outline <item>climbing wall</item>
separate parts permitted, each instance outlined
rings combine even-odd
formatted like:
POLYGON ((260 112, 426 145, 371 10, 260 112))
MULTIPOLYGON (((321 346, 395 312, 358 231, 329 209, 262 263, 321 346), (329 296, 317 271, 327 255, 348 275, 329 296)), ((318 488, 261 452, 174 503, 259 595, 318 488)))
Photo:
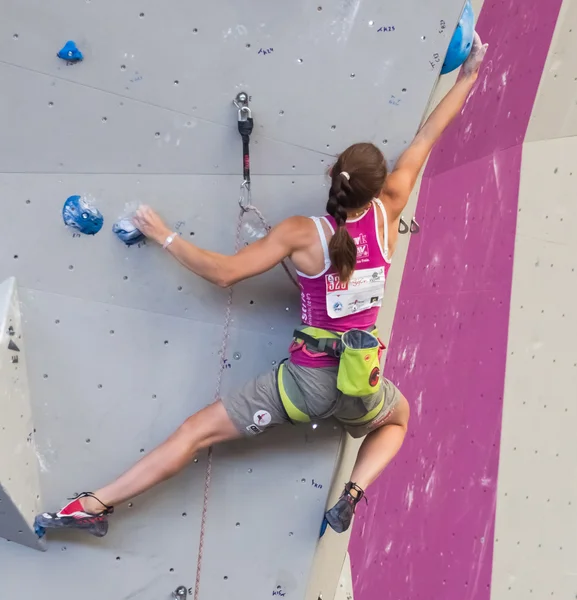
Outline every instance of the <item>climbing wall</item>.
POLYGON ((350 546, 354 600, 457 598, 464 600, 574 598, 577 592, 573 566, 577 557, 575 534, 577 495, 575 485, 575 388, 577 375, 574 246, 570 228, 574 222, 576 102, 574 55, 577 26, 577 2, 508 1, 484 2, 476 28, 490 47, 475 91, 431 155, 418 195, 417 218, 422 227, 420 236, 411 238, 401 286, 385 372, 400 386, 412 403, 411 431, 399 457, 371 490, 371 504, 359 512, 350 546))
MULTIPOLYGON (((289 215, 320 213, 326 198, 326 171, 336 153, 354 141, 372 140, 384 150, 392 165, 415 133, 438 76, 448 42, 464 0, 385 2, 352 0, 276 3, 223 0, 210 6, 187 2, 64 0, 55 4, 8 0, 0 29, 1 127, 3 134, 0 192, 2 199, 0 280, 16 276, 27 348, 31 406, 36 430, 30 442, 35 447, 44 508, 56 509, 68 495, 105 484, 160 442, 188 416, 212 400, 221 363, 224 367, 224 394, 284 358, 290 334, 299 317, 298 295, 280 268, 235 288, 230 339, 226 356, 219 356, 228 294, 185 271, 153 244, 126 248, 110 232, 111 225, 131 204, 150 203, 187 239, 220 253, 234 251, 242 154, 232 100, 241 89, 249 94, 256 124, 252 147, 254 202, 272 224, 289 215), (94 237, 77 236, 63 226, 60 211, 67 196, 86 195, 105 216, 104 229, 94 237), (85 59, 70 65, 55 56, 68 39, 75 42, 85 59)), ((200 582, 200 598, 305 598, 326 498, 340 457, 341 430, 328 423, 227 445, 215 451, 200 582)), ((42 554, 14 542, 0 539, 0 598, 15 595, 34 572, 33 593, 54 589, 61 600, 115 598, 165 600, 178 585, 195 588, 206 454, 202 454, 179 477, 117 509, 109 536, 100 540, 78 535, 49 535, 48 552, 42 554)), ((314 599, 334 597, 345 548, 331 554, 332 581, 309 592, 314 599)), ((248 219, 241 228, 244 242, 263 234, 258 221, 248 219)))
POLYGON ((0 425, 0 456, 11 456, 10 460, 3 460, 0 466, 0 536, 6 539, 11 539, 32 548, 43 549, 45 545, 45 540, 41 540, 35 535, 33 527, 34 518, 41 508, 41 501, 38 463, 33 442, 34 426, 28 381, 25 351, 26 345, 22 331, 22 322, 19 302, 14 278, 11 278, 0 284, 0 410, 3 419, 0 425))
MULTIPOLYGON (((577 47, 577 1, 554 3, 560 9, 528 127, 522 156, 506 373, 493 576, 493 597, 515 600, 530 598, 575 598, 577 594, 574 566, 577 559, 577 488, 576 481, 577 377, 577 284, 576 243, 573 230, 576 220, 577 169, 575 164, 577 124, 577 69, 573 60, 577 47)), ((552 13, 543 14, 540 24, 553 31, 552 13)))

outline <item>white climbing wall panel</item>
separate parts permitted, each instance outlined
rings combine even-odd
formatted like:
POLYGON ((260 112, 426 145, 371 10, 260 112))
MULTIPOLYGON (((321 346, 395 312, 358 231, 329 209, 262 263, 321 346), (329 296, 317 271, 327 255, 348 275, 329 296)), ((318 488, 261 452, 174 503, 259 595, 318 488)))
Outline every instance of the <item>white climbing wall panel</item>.
POLYGON ((529 598, 575 598, 577 591, 574 566, 577 555, 577 477, 575 435, 577 427, 577 320, 576 299, 577 271, 575 227, 576 220, 577 168, 575 162, 577 146, 576 92, 577 71, 573 57, 577 48, 577 2, 564 0, 541 80, 523 150, 511 309, 499 480, 492 599, 525 600, 529 598))
MULTIPOLYGON (((162 4, 146 0, 63 0, 55 4, 8 0, 0 27, 0 124, 3 134, 1 160, 0 279, 18 276, 28 354, 31 396, 44 506, 53 510, 70 494, 103 485, 165 438, 185 417, 209 403, 215 390, 227 294, 186 272, 151 244, 125 249, 109 229, 128 203, 149 202, 187 239, 220 252, 233 252, 241 167, 241 147, 232 100, 241 89, 249 92, 256 126, 252 142, 253 200, 272 224, 289 215, 321 213, 326 198, 325 173, 335 153, 354 141, 371 140, 381 146, 392 164, 416 131, 439 72, 450 35, 464 0, 386 2, 351 0, 280 3, 223 0, 210 5, 180 0, 162 4), (103 230, 93 238, 75 237, 62 224, 60 211, 68 195, 89 194, 106 219, 103 230), (83 63, 68 66, 55 55, 67 40, 74 40, 85 55, 83 63)), ((305 598, 320 522, 340 449, 340 431, 329 422, 315 430, 291 428, 277 434, 216 449, 201 580, 201 598, 305 598)), ((0 539, 0 598, 14 596, 33 571, 35 594, 47 589, 61 600, 100 599, 166 600, 178 585, 194 588, 206 457, 203 453, 182 475, 118 509, 108 536, 100 541, 80 535, 51 535, 45 555, 0 539)), ((280 268, 236 288, 224 392, 276 364, 286 353, 290 334, 298 319, 298 295, 280 268)), ((308 593, 333 598, 345 551, 335 558, 334 583, 308 593)), ((260 233, 254 219, 242 229, 247 242, 260 233)))
POLYGON ((26 346, 22 330, 22 322, 15 279, 11 278, 0 284, 0 456, 4 457, 0 463, 0 537, 37 549, 44 549, 44 540, 39 540, 33 530, 34 517, 41 508, 39 465, 34 445, 34 427, 28 382, 25 351, 26 346))

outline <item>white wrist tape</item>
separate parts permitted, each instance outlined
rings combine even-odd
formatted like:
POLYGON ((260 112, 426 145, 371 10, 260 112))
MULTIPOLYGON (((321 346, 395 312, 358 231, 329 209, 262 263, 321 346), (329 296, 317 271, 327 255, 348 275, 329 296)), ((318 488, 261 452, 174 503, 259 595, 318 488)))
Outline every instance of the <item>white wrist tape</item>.
POLYGON ((173 232, 167 237, 162 247, 164 248, 162 249, 166 249, 172 244, 174 240, 178 235, 178 233, 177 232, 173 232))

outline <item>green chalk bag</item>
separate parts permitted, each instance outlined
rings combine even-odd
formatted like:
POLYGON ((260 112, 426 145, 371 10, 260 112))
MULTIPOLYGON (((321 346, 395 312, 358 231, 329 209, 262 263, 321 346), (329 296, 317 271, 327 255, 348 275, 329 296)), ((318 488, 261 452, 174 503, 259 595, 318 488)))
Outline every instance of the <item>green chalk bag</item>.
POLYGON ((337 388, 345 395, 356 397, 370 395, 378 391, 381 385, 380 370, 380 358, 381 344, 378 338, 367 331, 358 329, 352 329, 341 335, 341 351, 337 381, 337 388))

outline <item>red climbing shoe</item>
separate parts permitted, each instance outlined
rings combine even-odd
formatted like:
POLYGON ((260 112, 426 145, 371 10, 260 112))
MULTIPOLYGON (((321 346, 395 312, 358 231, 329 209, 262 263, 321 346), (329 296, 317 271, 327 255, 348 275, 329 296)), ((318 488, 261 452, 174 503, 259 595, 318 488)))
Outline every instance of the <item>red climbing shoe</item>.
POLYGON ((325 519, 335 532, 342 533, 350 527, 357 503, 364 497, 364 491, 354 483, 350 482, 345 485, 345 490, 335 505, 330 510, 325 513, 325 519), (351 494, 352 489, 356 492, 356 496, 351 494))
POLYGON ((34 523, 36 533, 41 538, 44 534, 46 529, 62 529, 64 528, 84 530, 97 537, 101 537, 105 536, 108 530, 108 515, 113 514, 114 508, 106 505, 96 498, 92 493, 85 492, 78 495, 69 503, 56 513, 43 513, 37 516, 34 523), (101 512, 95 513, 86 513, 80 501, 80 499, 86 497, 91 497, 98 501, 104 508, 101 512))

